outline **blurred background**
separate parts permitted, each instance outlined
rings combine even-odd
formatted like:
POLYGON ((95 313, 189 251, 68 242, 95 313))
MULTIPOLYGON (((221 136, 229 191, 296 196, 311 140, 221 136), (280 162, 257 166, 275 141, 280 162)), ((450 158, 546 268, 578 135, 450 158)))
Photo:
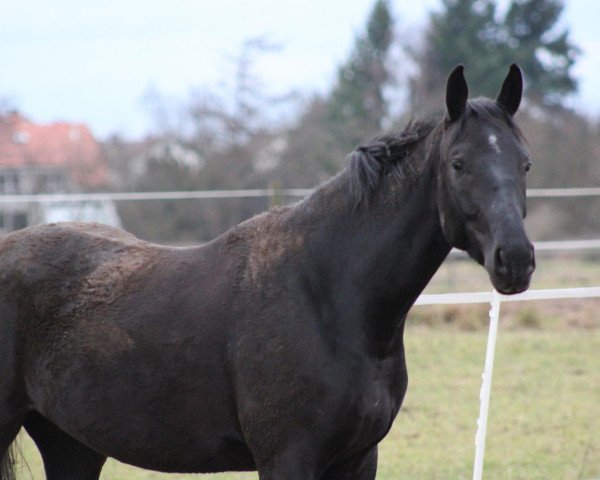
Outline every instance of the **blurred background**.
MULTIPOLYGON (((340 170, 354 145, 383 131, 401 129, 410 118, 443 113, 443 92, 448 72, 458 63, 464 64, 471 94, 495 97, 511 63, 518 62, 525 74, 526 92, 518 117, 535 162, 527 185, 535 189, 600 187, 600 2, 593 0, 376 0, 328 1, 222 0, 118 1, 31 0, 5 2, 0 23, 0 234, 50 220, 94 220, 122 227, 147 240, 174 245, 200 245, 269 206, 299 200, 286 189, 310 189, 340 170), (235 197, 228 191, 269 189, 255 197, 235 197), (201 200, 186 192, 225 190, 201 200), (64 194, 100 192, 111 195, 73 198, 64 194), (146 191, 144 199, 123 194, 146 191)), ((494 382, 488 460, 489 478, 600 479, 600 300, 515 303, 502 307, 499 369, 494 382)), ((410 317, 407 344, 411 384, 406 404, 384 449, 381 478, 469 478, 479 376, 483 364, 487 306, 416 307, 410 317)), ((600 286, 600 194, 578 190, 577 196, 530 195, 527 227, 539 250, 533 288, 600 286)), ((426 292, 490 290, 484 270, 459 255, 451 255, 426 292)), ((102 478, 160 478, 148 473, 124 469, 113 463, 102 478)), ((21 478, 42 478, 39 462, 31 456, 21 478)))
MULTIPOLYGON (((356 0, 352 2, 246 1, 103 2, 97 5, 66 0, 10 2, 0 19, 0 180, 0 194, 18 194, 107 191, 154 191, 312 187, 336 172, 357 143, 385 130, 400 129, 410 117, 441 113, 446 75, 455 64, 464 63, 472 94, 495 96, 511 62, 519 63, 526 75, 525 103, 519 115, 535 160, 529 187, 579 187, 600 185, 600 34, 595 19, 600 18, 600 3, 589 0, 566 2, 555 0, 432 0, 424 2, 356 0)), ((268 206, 272 199, 238 199, 1 205, 0 232, 39 222, 73 218, 95 219, 120 225, 145 239, 163 242, 204 242, 268 206)), ((600 237, 599 199, 587 198, 531 199, 529 225, 535 240, 600 237)))

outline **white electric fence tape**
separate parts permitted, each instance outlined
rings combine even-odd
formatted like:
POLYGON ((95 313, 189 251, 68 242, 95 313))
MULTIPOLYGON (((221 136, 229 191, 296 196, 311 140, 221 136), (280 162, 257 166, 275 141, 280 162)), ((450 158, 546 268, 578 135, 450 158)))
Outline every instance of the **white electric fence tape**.
POLYGON ((499 316, 500 304, 500 295, 495 289, 492 293, 491 306, 489 314, 490 320, 486 354, 484 370, 482 376, 482 384, 480 394, 480 410, 479 417, 477 421, 477 432, 475 438, 475 455, 473 476, 473 480, 482 480, 484 459, 487 424, 490 400, 491 386, 499 316))
MULTIPOLYGON (((520 294, 502 297, 502 302, 512 302, 538 300, 555 299, 596 298, 600 298, 600 287, 580 287, 576 288, 547 289, 533 290, 529 290, 520 294)), ((471 292, 469 293, 429 294, 422 294, 416 301, 414 305, 438 305, 461 304, 490 303, 492 296, 489 292, 471 292)))

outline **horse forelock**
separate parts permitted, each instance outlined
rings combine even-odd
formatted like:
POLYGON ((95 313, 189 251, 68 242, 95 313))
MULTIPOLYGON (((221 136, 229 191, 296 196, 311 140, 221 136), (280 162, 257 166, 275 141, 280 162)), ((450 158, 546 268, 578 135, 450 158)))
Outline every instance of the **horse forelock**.
POLYGON ((416 167, 418 160, 416 152, 417 148, 431 133, 439 122, 434 120, 420 121, 411 120, 402 132, 379 136, 370 141, 360 144, 348 155, 350 189, 356 204, 367 203, 374 193, 380 186, 386 176, 391 175, 399 181, 414 174, 418 171, 416 167))
POLYGON ((484 97, 473 99, 468 101, 467 108, 467 115, 464 116, 458 127, 458 134, 464 128, 468 119, 475 117, 482 121, 496 126, 502 129, 508 127, 508 130, 514 134, 520 142, 526 142, 520 128, 508 111, 501 106, 494 100, 484 97))
MULTIPOLYGON (((482 97, 474 99, 468 101, 465 114, 459 119, 453 122, 445 121, 444 132, 444 139, 441 144, 441 149, 440 154, 444 157, 448 156, 449 150, 454 143, 465 134, 469 127, 468 124, 474 120, 486 124, 491 125, 495 131, 506 132, 513 135, 517 142, 521 144, 526 151, 527 142, 519 126, 510 114, 494 100, 482 97)), ((494 141, 497 141, 494 136, 494 141)))

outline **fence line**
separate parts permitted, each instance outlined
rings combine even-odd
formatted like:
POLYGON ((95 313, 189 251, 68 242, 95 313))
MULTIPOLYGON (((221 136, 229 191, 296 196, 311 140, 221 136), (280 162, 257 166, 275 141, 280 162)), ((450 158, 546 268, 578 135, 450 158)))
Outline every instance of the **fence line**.
MULTIPOLYGON (((514 302, 535 300, 556 299, 598 298, 600 298, 600 287, 581 287, 577 288, 544 289, 531 290, 515 295, 500 295, 501 302, 514 302)), ((421 295, 414 304, 417 305, 428 305, 461 304, 490 303, 492 299, 492 292, 471 292, 468 293, 428 294, 421 295)))
MULTIPOLYGON (((95 201, 138 201, 161 200, 204 199, 251 198, 271 197, 275 195, 290 197, 303 197, 312 193, 314 189, 301 188, 289 189, 267 189, 217 190, 175 191, 135 192, 74 193, 46 194, 16 195, 0 195, 0 204, 13 203, 47 202, 51 203, 95 201)), ((590 188, 564 188, 542 189, 527 189, 527 197, 534 198, 580 197, 587 196, 600 196, 600 187, 590 188)))
MULTIPOLYGON (((31 203, 40 203, 44 204, 77 202, 134 201, 169 200, 202 199, 260 198, 270 197, 277 195, 288 197, 305 197, 311 193, 314 189, 269 189, 219 190, 176 191, 81 193, 43 194, 19 195, 0 195, 0 204, 31 203)), ((590 239, 586 240, 546 241, 535 242, 536 251, 562 251, 600 249, 600 239, 590 239)), ((527 197, 538 198, 576 197, 600 195, 600 188, 559 188, 555 189, 527 189, 527 197)), ((464 254, 464 252, 453 249, 452 254, 464 254)))
POLYGON ((282 190, 266 189, 249 189, 245 190, 210 190, 186 191, 131 192, 82 193, 62 194, 43 194, 21 195, 0 195, 0 204, 13 203, 52 203, 98 201, 137 201, 160 200, 207 199, 250 198, 270 197, 277 195, 296 197, 302 197, 311 193, 312 189, 286 189, 282 190))
MULTIPOLYGON (((536 252, 555 251, 564 251, 593 250, 600 249, 600 239, 587 239, 585 240, 567 240, 545 241, 537 241, 533 242, 536 252)), ((453 248, 450 253, 455 256, 461 256, 466 257, 467 253, 459 249, 453 248)))
POLYGON ((600 196, 600 187, 592 187, 588 188, 543 188, 527 189, 527 196, 530 198, 574 197, 595 196, 600 196))
POLYGON ((535 251, 557 251, 561 250, 565 251, 572 250, 579 250, 600 249, 600 239, 590 239, 586 240, 577 240, 555 241, 540 241, 534 242, 535 251))
MULTIPOLYGON (((553 251, 567 251, 590 250, 600 249, 600 239, 588 239, 586 240, 567 240, 545 241, 539 241, 533 242, 536 252, 553 251)), ((467 257, 467 252, 454 248, 449 252, 454 256, 458 256, 467 257)))

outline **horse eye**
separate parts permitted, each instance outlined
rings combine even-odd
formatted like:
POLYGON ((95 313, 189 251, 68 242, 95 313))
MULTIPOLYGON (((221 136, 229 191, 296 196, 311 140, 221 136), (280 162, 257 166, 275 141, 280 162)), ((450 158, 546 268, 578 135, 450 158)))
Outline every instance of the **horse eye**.
POLYGON ((456 171, 462 171, 464 168, 462 162, 458 161, 452 161, 451 164, 452 168, 456 171))
POLYGON ((532 166, 533 165, 529 162, 525 164, 523 168, 526 173, 530 171, 532 166))

